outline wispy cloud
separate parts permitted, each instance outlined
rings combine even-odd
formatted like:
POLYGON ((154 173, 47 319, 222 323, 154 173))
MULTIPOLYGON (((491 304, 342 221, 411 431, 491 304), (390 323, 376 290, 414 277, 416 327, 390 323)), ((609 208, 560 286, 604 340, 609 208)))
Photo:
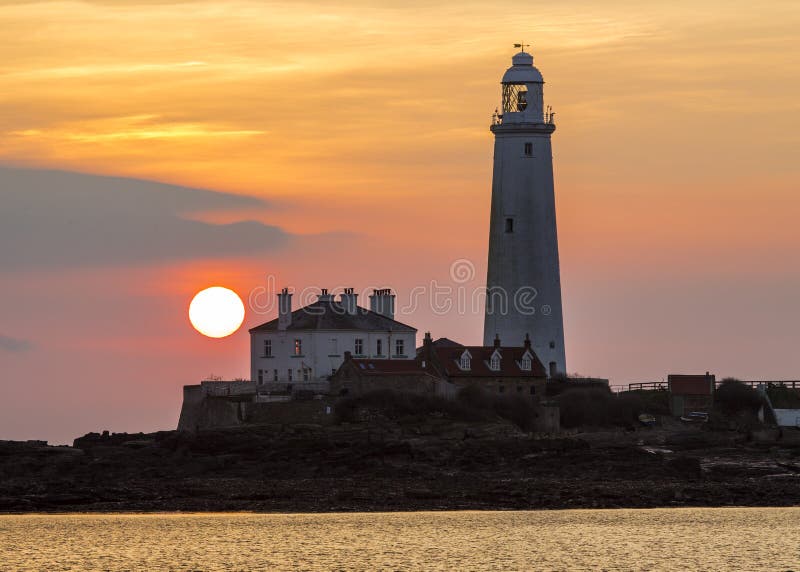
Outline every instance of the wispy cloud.
POLYGON ((113 266, 179 260, 211 258, 218 256, 243 256, 282 249, 292 237, 280 228, 252 220, 240 220, 226 224, 214 224, 188 218, 188 213, 205 212, 263 210, 269 205, 257 198, 175 186, 140 180, 96 176, 54 171, 0 169, 0 198, 4 204, 0 216, 0 241, 4 246, 0 258, 0 271, 34 267, 113 266))
POLYGON ((32 348, 32 345, 29 341, 22 339, 0 334, 0 350, 14 353, 25 352, 32 348))

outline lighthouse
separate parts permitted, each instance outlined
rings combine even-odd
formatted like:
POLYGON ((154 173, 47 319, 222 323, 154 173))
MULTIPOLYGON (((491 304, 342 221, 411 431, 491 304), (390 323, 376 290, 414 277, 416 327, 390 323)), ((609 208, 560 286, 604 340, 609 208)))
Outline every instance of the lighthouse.
POLYGON ((543 76, 533 64, 533 56, 520 44, 521 51, 513 56, 512 65, 502 77, 502 99, 501 110, 496 111, 490 128, 495 137, 490 224, 484 345, 492 345, 497 337, 505 344, 520 343, 529 335, 533 349, 552 376, 566 371, 551 141, 555 128, 553 111, 543 105, 543 76))

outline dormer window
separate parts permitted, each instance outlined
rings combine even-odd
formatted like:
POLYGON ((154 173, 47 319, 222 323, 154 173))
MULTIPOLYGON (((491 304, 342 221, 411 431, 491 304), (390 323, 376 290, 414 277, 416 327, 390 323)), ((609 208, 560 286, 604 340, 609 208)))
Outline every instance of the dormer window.
POLYGON ((490 364, 490 368, 494 371, 499 371, 500 369, 500 359, 499 355, 496 354, 491 357, 490 364))
POLYGON ((531 369, 531 361, 530 357, 526 355, 522 358, 521 363, 521 369, 525 371, 530 371, 531 369))
POLYGON ((461 355, 459 363, 460 368, 465 371, 469 371, 471 368, 471 354, 465 350, 461 355))

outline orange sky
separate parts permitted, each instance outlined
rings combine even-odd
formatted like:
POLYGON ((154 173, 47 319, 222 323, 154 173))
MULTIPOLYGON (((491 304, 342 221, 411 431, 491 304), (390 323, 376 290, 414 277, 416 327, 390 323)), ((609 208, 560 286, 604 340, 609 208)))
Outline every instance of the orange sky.
MULTIPOLYGON (((796 325, 800 319, 799 217, 800 79, 800 5, 796 2, 675 2, 653 8, 637 2, 405 3, 402 9, 372 3, 114 0, 63 2, 12 1, 0 4, 0 160, 2 165, 129 177, 263 198, 263 204, 195 212, 185 216, 218 224, 251 219, 289 233, 288 244, 267 253, 193 254, 168 260, 3 270, 0 334, 27 342, 28 350, 3 352, 0 382, 20 394, 17 405, 0 404, 0 438, 45 437, 65 440, 90 429, 145 430, 170 427, 177 419, 181 386, 212 372, 228 376, 247 374, 247 338, 243 332, 221 342, 202 339, 186 326, 185 310, 192 293, 215 282, 231 285, 245 295, 273 273, 281 286, 393 286, 402 298, 416 285, 447 280, 451 262, 463 258, 474 262, 478 287, 485 271, 492 142, 487 123, 499 100, 499 77, 509 64, 513 42, 528 41, 546 81, 545 101, 557 111, 554 154, 569 369, 622 382, 659 379, 671 371, 709 371, 744 377, 800 377, 796 325), (64 415, 57 398, 61 391, 86 410, 79 416, 64 415), (42 380, 21 390, 20 379, 42 380), (34 412, 44 410, 49 421, 43 425, 34 412), (93 300, 72 310, 74 299, 93 300)), ((477 343, 481 335, 481 314, 436 316, 424 307, 405 319, 421 330, 477 343)), ((270 317, 250 314, 248 326, 270 317)))

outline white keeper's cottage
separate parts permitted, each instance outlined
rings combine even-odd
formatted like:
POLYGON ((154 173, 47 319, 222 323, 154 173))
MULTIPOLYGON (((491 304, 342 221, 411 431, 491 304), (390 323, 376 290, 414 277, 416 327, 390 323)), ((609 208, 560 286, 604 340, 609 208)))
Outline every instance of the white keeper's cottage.
POLYGON ((359 306, 354 288, 346 288, 337 302, 324 288, 315 303, 292 311, 292 295, 285 287, 278 295, 279 317, 249 330, 251 341, 251 380, 260 385, 286 384, 289 391, 300 389, 306 384, 315 385, 328 380, 343 362, 345 352, 350 352, 354 357, 406 360, 415 358, 416 329, 394 319, 395 296, 389 289, 375 290, 370 297, 370 310, 359 306))

